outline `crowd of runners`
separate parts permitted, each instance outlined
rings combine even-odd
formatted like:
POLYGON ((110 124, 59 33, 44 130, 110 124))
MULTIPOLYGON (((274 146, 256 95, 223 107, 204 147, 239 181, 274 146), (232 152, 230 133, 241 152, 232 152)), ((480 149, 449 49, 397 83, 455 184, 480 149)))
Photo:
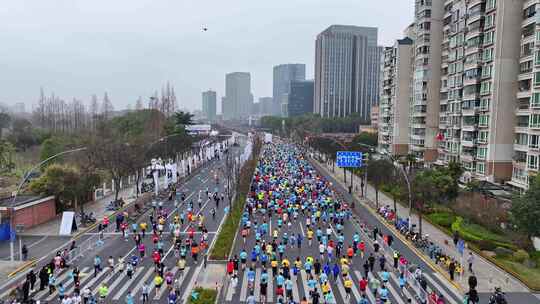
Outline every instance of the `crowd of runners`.
MULTIPOLYGON (((405 272, 410 270, 409 261, 397 251, 385 252, 384 248, 391 248, 392 236, 381 236, 377 229, 369 231, 362 225, 357 229, 350 229, 352 213, 349 205, 334 192, 329 181, 317 173, 297 146, 285 143, 265 145, 255 173, 242 218, 240 230, 240 251, 229 259, 226 267, 232 289, 236 288, 243 276, 247 278, 248 286, 247 303, 267 303, 269 293, 275 295, 277 303, 336 303, 332 290, 338 282, 344 287, 346 298, 350 303, 352 289, 359 289, 361 294, 356 302, 363 304, 372 303, 368 299, 368 290, 380 303, 389 303, 389 282, 391 275, 396 276, 401 290, 407 287, 405 272), (308 290, 301 296, 293 297, 294 289, 300 275, 308 290), (361 275, 356 278, 352 276, 353 263, 361 275), (367 251, 369 245, 374 250, 367 251)), ((426 289, 426 282, 422 280, 422 270, 416 266, 414 275, 418 278, 420 286, 426 289)), ((442 295, 433 292, 429 297, 438 304, 446 303, 442 295)), ((405 304, 413 301, 402 293, 405 304)))
MULTIPOLYGON (((151 260, 155 271, 148 281, 143 282, 136 296, 130 289, 125 296, 125 303, 150 303, 149 295, 153 290, 157 295, 164 288, 167 295, 167 303, 176 303, 183 292, 181 288, 181 279, 188 264, 206 263, 209 235, 206 225, 210 221, 215 221, 216 210, 225 199, 224 194, 219 192, 219 169, 211 170, 215 184, 213 191, 208 188, 194 193, 187 199, 185 191, 176 191, 176 187, 171 187, 165 209, 163 200, 152 200, 150 210, 140 217, 131 219, 127 211, 117 214, 112 224, 107 216, 99 222, 98 229, 102 239, 106 237, 105 231, 113 231, 127 242, 133 242, 134 249, 128 255, 112 256, 94 255, 93 260, 93 271, 83 272, 76 262, 69 261, 68 255, 69 249, 59 253, 36 274, 33 269, 28 273, 23 283, 16 288, 16 301, 11 303, 35 303, 34 297, 36 294, 56 298, 50 302, 65 304, 79 304, 108 303, 109 287, 104 281, 94 288, 81 283, 81 277, 97 278, 103 271, 114 277, 124 276, 131 280, 145 260, 151 260), (165 266, 164 260, 171 252, 175 259, 174 268, 165 266), (57 279, 67 271, 69 280, 61 282, 57 279), (204 209, 209 211, 210 219, 206 219, 204 209)), ((76 246, 73 242, 70 250, 76 246)))

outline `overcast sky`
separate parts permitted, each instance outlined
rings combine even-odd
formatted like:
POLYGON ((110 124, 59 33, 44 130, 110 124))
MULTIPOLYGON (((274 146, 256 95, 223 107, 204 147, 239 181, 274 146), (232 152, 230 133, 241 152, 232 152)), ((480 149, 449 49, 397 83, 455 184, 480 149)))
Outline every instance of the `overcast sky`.
POLYGON ((201 108, 201 92, 210 88, 216 90, 220 99, 224 92, 225 73, 236 71, 251 71, 254 99, 272 94, 272 66, 284 63, 306 63, 308 78, 313 78, 315 36, 331 24, 345 24, 379 27, 379 44, 388 45, 401 36, 404 28, 413 21, 413 0, 62 0, 0 0, 0 103, 10 104, 20 101, 30 104, 35 103, 41 86, 48 95, 52 92, 65 99, 78 98, 88 102, 91 94, 95 93, 101 97, 106 90, 116 108, 124 108, 141 96, 145 99, 169 81, 174 85, 180 106, 192 109, 201 108))

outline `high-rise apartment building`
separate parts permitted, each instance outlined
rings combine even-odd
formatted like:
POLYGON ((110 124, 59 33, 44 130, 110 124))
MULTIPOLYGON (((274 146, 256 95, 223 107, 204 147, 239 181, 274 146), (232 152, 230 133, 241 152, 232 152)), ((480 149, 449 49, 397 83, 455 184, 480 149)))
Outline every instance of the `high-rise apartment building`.
POLYGON ((313 106, 314 84, 313 80, 307 81, 290 81, 290 92, 288 97, 287 112, 287 117, 291 117, 305 115, 303 114, 313 113, 313 106))
POLYGON ((244 119, 249 117, 252 108, 253 98, 251 91, 251 80, 250 73, 244 72, 235 72, 233 73, 226 74, 226 93, 223 102, 223 116, 225 120, 236 119, 244 119))
MULTIPOLYGON (((515 103, 517 90, 520 50, 522 0, 502 1, 489 0, 483 1, 455 0, 446 2, 444 7, 441 76, 440 119, 438 139, 439 143, 439 154, 437 164, 447 164, 452 161, 461 163, 466 172, 465 179, 473 178, 495 182, 504 182, 512 177, 512 161, 514 146, 515 103)), ((519 77, 520 84, 529 85, 532 77, 529 72, 519 77)), ((534 30, 531 34, 532 45, 522 47, 534 49, 534 30)), ((530 51, 525 50, 521 57, 533 56, 530 51)), ((526 98, 528 103, 530 90, 526 98)))
POLYGON ((305 64, 282 64, 273 67, 273 89, 274 111, 274 115, 278 115, 285 116, 287 108, 289 90, 291 81, 301 81, 305 80, 305 64))
POLYGON ((419 161, 429 164, 437 160, 437 144, 436 139, 439 128, 439 106, 441 51, 443 6, 445 0, 415 0, 415 8, 413 70, 412 76, 413 81, 409 111, 410 115, 409 128, 409 152, 417 157, 419 161))
POLYGON ((332 25, 318 35, 316 39, 314 111, 324 117, 342 117, 358 112, 362 118, 369 121, 370 117, 371 104, 376 104, 379 96, 379 80, 380 60, 383 48, 377 46, 377 28, 340 25, 332 25))
POLYGON ((202 93, 202 111, 207 120, 211 121, 215 121, 216 117, 217 107, 216 92, 211 90, 209 90, 202 93))
POLYGON ((514 30, 513 35, 520 38, 519 45, 519 59, 515 108, 514 135, 514 147, 512 176, 509 184, 522 191, 528 189, 529 183, 533 176, 537 175, 539 170, 540 140, 540 29, 538 24, 540 1, 521 1, 521 18, 519 31, 514 30))
POLYGON ((396 155, 404 155, 408 153, 409 133, 409 111, 411 91, 410 89, 411 85, 410 77, 412 73, 412 67, 413 39, 406 37, 396 41, 395 46, 384 48, 383 55, 381 82, 381 89, 379 103, 378 131, 379 141, 378 147, 381 152, 396 155))

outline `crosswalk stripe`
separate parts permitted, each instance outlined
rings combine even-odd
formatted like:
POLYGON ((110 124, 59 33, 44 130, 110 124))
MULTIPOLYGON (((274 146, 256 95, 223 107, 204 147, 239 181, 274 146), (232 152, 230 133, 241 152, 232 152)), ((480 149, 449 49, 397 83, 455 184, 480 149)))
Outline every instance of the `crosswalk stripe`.
MULTIPOLYGON (((47 285, 45 289, 41 291, 38 292, 34 297, 34 298, 38 299, 48 294, 49 287, 48 289, 48 282, 47 285)), ((69 273, 69 272, 67 269, 65 272, 58 277, 57 276, 56 283, 62 282, 66 277, 69 273)), ((58 292, 56 291, 52 294, 56 294, 58 292)))
MULTIPOLYGON (((124 272, 120 272, 122 273, 116 273, 115 277, 117 278, 115 279, 109 287, 109 296, 116 287, 117 285, 127 277, 124 272)), ((133 281, 133 277, 132 279, 125 282, 124 285, 125 286, 130 286, 133 281)))
MULTIPOLYGON (((156 293, 154 297, 154 300, 159 300, 163 295, 165 291, 166 290, 167 290, 166 284, 163 284, 166 286, 161 286, 159 293, 156 289, 156 293)), ((173 275, 173 278, 177 271, 178 269, 179 268, 175 266, 171 271, 173 275)), ((173 279, 173 283, 174 283, 174 279, 173 279)))
POLYGON ((247 274, 247 270, 244 270, 244 272, 241 289, 240 296, 240 301, 246 301, 247 296, 248 282, 247 274))
POLYGON ((256 299, 260 299, 260 286, 261 274, 261 270, 262 269, 258 268, 256 270, 256 275, 254 285, 254 295, 256 299))
POLYGON ((309 298, 309 294, 310 290, 308 284, 307 286, 308 277, 307 279, 307 274, 303 268, 300 272, 300 275, 302 280, 304 291, 304 296, 307 298, 309 298))
POLYGON ((292 289, 293 294, 293 298, 295 302, 299 302, 300 301, 298 287, 297 281, 298 277, 297 277, 293 279, 294 276, 291 276, 291 280, 293 284, 293 291, 292 289))
POLYGON ((351 289, 354 296, 357 301, 361 298, 360 292, 359 291, 354 283, 354 281, 351 289))
MULTIPOLYGON (((91 270, 91 268, 89 267, 84 267, 80 272, 80 282, 81 292, 83 288, 82 289, 83 283, 85 283, 90 277, 91 279, 92 274, 90 272, 86 273, 86 272, 91 270), (85 274, 84 276, 82 275, 85 274)), ((70 294, 74 292, 75 288, 75 285, 74 285, 70 287, 70 288, 66 290, 66 294, 70 294)))
MULTIPOLYGON (((405 287, 401 290, 403 290, 403 294, 409 299, 411 299, 411 303, 416 303, 416 301, 412 295, 410 293, 406 287, 405 287)), ((390 276, 391 278, 395 283, 399 288, 399 280, 395 274, 396 273, 390 272, 390 276)))
POLYGON ((108 285, 108 283, 114 276, 115 272, 110 270, 106 272, 108 272, 108 276, 102 280, 99 284, 97 284, 93 291, 93 292, 95 295, 98 291, 99 287, 103 284, 108 285))
MULTIPOLYGON (((113 298, 113 300, 119 300, 121 296, 125 293, 131 284, 131 281, 130 284, 125 284, 113 298)), ((139 267, 135 272, 131 280, 133 282, 135 282, 138 277, 143 271, 143 267, 139 267)), ((134 297, 133 291, 132 294, 134 297)), ((114 283, 113 284, 114 286, 114 283)))
MULTIPOLYGON (((65 272, 56 279, 56 290, 51 294, 47 297, 47 301, 50 301, 54 299, 58 293, 58 285, 61 283, 66 286, 64 286, 64 296, 66 293, 65 287, 68 286, 67 284, 64 284, 69 281, 66 279, 69 279, 69 274, 72 272, 68 270, 65 272)), ((73 284, 73 280, 69 280, 72 282, 73 284)))
POLYGON ((273 301, 273 296, 274 292, 273 287, 273 275, 271 271, 269 273, 268 271, 269 278, 268 283, 267 298, 267 302, 272 303, 273 301))
POLYGON ((229 282, 229 284, 226 296, 226 301, 232 301, 233 295, 235 290, 237 286, 233 288, 232 284, 230 284, 231 282, 231 278, 228 278, 229 282))
MULTIPOLYGON (((391 295, 395 298, 398 303, 399 304, 405 304, 405 302, 403 301, 400 293, 396 291, 396 290, 390 282, 390 281, 385 284, 385 287, 389 290, 391 295)), ((379 277, 383 277, 381 276, 381 272, 378 273, 379 277)))
POLYGON ((340 293, 341 297, 344 301, 344 302, 348 302, 347 300, 351 301, 349 300, 351 299, 347 299, 347 294, 344 287, 343 283, 340 277, 338 277, 336 281, 339 293, 340 293))
MULTIPOLYGON (((99 272, 96 277, 94 277, 84 286, 89 286, 87 287, 91 288, 95 282, 99 280, 106 272, 107 274, 107 271, 103 270, 99 272)), ((82 287, 82 282, 81 285, 82 287)))
POLYGON ((438 292, 439 293, 443 295, 446 300, 447 301, 451 304, 455 304, 459 303, 457 302, 447 293, 445 289, 440 286, 428 273, 424 273, 423 275, 435 288, 438 292))
MULTIPOLYGON (((454 287, 455 286, 450 285, 446 285, 448 290, 450 290, 457 299, 459 299, 463 298, 463 295, 460 294, 454 287)), ((439 273, 433 273, 434 276, 441 282, 446 282, 446 279, 439 273)))
MULTIPOLYGON (((148 279, 154 271, 153 267, 149 267, 146 273, 139 282, 133 290, 132 293, 133 296, 135 296, 141 288, 142 286, 148 279)), ((145 267, 140 267, 143 268, 145 267)))
MULTIPOLYGON (((367 296, 370 302, 372 303, 376 303, 376 300, 374 296, 369 287, 370 286, 367 286, 366 291, 367 296)), ((354 271, 354 272, 357 277, 362 278, 360 271, 354 271)), ((368 273, 368 278, 369 280, 369 275, 372 273, 368 273)))

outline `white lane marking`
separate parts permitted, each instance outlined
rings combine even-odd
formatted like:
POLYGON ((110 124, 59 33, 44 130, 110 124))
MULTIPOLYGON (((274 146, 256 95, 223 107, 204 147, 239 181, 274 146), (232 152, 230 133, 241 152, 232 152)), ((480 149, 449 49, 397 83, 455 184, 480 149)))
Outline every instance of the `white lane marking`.
POLYGON ((344 302, 348 303, 350 302, 350 298, 347 298, 347 294, 344 287, 343 283, 340 277, 338 277, 337 281, 337 285, 339 293, 340 293, 341 297, 344 301, 344 302))
POLYGON ((247 295, 248 284, 247 271, 244 271, 244 274, 241 287, 240 297, 240 301, 246 301, 247 295))
MULTIPOLYGON (((405 303, 402 299, 402 298, 401 294, 397 291, 396 290, 390 282, 387 282, 385 285, 386 287, 390 292, 398 303, 399 304, 405 304, 405 303)), ((378 272, 379 277, 383 277, 381 275, 381 272, 378 272)))
POLYGON ((100 284, 97 284, 93 291, 94 294, 97 294, 98 292, 98 290, 101 284, 107 284, 114 276, 114 270, 111 271, 109 268, 105 268, 107 269, 108 276, 101 281, 100 284))
MULTIPOLYGON (((132 291, 132 295, 136 298, 135 296, 142 287, 142 286, 149 278, 154 271, 153 267, 149 267, 147 271, 136 286, 132 291)), ((140 267, 143 268, 145 267, 140 267)))
POLYGON ((423 273, 423 276, 434 286, 438 293, 442 294, 446 300, 447 301, 452 304, 456 304, 459 302, 457 302, 447 293, 445 289, 440 286, 428 273, 423 273))
MULTIPOLYGON (((80 286, 82 287, 84 282, 86 282, 92 275, 93 274, 89 272, 93 269, 89 267, 84 267, 80 272, 80 286)), ((67 294, 70 294, 74 292, 75 287, 74 285, 64 292, 67 294)), ((81 289, 82 291, 82 288, 81 289)))
POLYGON ((268 279, 267 294, 267 301, 268 303, 272 303, 273 301, 273 296, 274 292, 273 287, 273 274, 270 270, 270 272, 268 272, 269 280, 268 279))
MULTIPOLYGON (((455 295, 457 299, 462 299, 463 297, 463 295, 462 295, 457 291, 453 285, 446 285, 448 289, 449 290, 455 295)), ((433 273, 434 276, 441 282, 447 282, 447 280, 439 273, 433 273)))
MULTIPOLYGON (((228 277, 229 283, 229 284, 226 296, 226 301, 228 302, 232 301, 233 295, 237 286, 233 288, 231 284, 231 277, 228 277)), ((238 280, 238 277, 237 278, 238 280)))
MULTIPOLYGON (((405 286, 402 290, 404 295, 409 299, 411 299, 411 303, 416 303, 416 301, 415 299, 410 293, 406 287, 405 286)), ((391 278, 395 283, 399 288, 399 280, 395 274, 396 273, 390 272, 390 276, 391 278)))
POLYGON ((303 285, 304 291, 304 296, 307 298, 309 298, 309 294, 311 290, 310 290, 308 285, 307 284, 307 279, 308 281, 307 274, 303 268, 300 272, 301 277, 303 285))
MULTIPOLYGON (((155 297, 154 295, 154 300, 159 300, 163 295, 167 289, 168 289, 166 284, 163 284, 166 286, 162 286, 159 291, 160 292, 156 291, 155 297)), ((171 271, 173 275, 173 278, 176 273, 178 269, 179 268, 175 266, 171 271)), ((174 284, 174 279, 173 279, 173 283, 171 284, 174 284)))
MULTIPOLYGON (((56 286, 56 290, 51 294, 47 297, 47 301, 50 301, 55 298, 58 293, 59 293, 59 288, 58 286, 61 282, 64 286, 65 281, 67 280, 69 275, 72 272, 68 270, 67 270, 55 280, 56 286)), ((64 289, 64 293, 65 295, 65 291, 64 289)), ((67 287, 67 284, 66 285, 67 287)))
MULTIPOLYGON (((374 296, 369 287, 368 285, 366 288, 366 293, 368 298, 371 303, 376 303, 376 300, 374 296)), ((357 271, 354 271, 355 275, 359 278, 361 278, 363 277, 360 272, 360 271, 355 270, 357 271)))
MULTIPOLYGON (((113 300, 119 300, 120 298, 127 290, 131 285, 132 284, 124 284, 124 285, 116 294, 113 298, 113 300)), ((143 271, 143 267, 139 267, 135 272, 132 278, 130 283, 133 282, 135 282, 138 277, 142 272, 143 271)), ((135 297, 132 291, 132 295, 135 299, 135 297)), ((114 285, 116 282, 112 284, 114 285)), ((113 287, 112 285, 111 288, 113 287)))
POLYGON ((256 299, 260 299, 260 286, 261 274, 261 270, 262 269, 258 268, 256 270, 256 275, 254 285, 254 295, 256 299))
POLYGON ((300 222, 300 226, 299 224, 301 230, 302 236, 305 237, 304 228, 303 230, 303 226, 300 222))
MULTIPOLYGON (((191 294, 191 292, 202 268, 202 264, 198 267, 197 267, 192 275, 191 279, 186 287, 185 291, 183 295, 180 303, 187 303, 187 301, 189 298, 191 294)), ((185 272, 186 274, 187 276, 187 272, 185 272)))
POLYGON ((293 299, 295 303, 298 303, 300 301, 298 288, 297 279, 298 278, 294 279, 293 280, 291 276, 291 280, 293 284, 293 291, 292 289, 293 295, 293 299))

